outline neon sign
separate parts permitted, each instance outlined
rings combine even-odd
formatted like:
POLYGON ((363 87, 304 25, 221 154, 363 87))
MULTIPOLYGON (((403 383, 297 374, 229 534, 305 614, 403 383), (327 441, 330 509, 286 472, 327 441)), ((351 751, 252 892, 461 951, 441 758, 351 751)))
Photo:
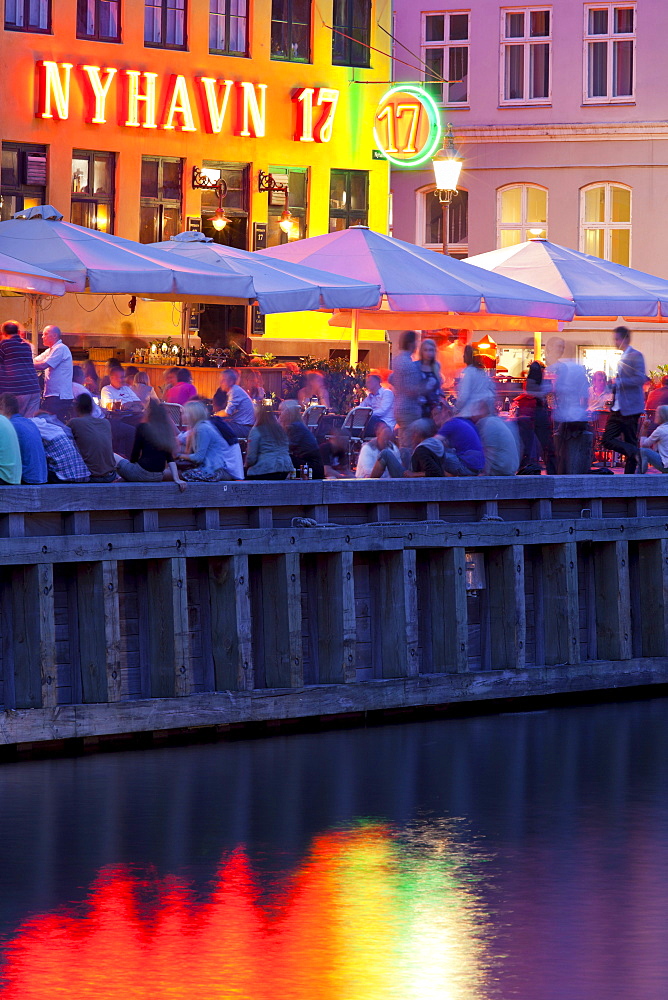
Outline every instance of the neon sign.
POLYGON ((386 159, 396 166, 403 167, 417 166, 434 155, 441 141, 442 131, 439 109, 429 94, 420 87, 409 85, 398 85, 386 93, 379 103, 374 122, 374 137, 378 148, 386 159))
MULTIPOLYGON (((186 132, 197 132, 200 128, 211 134, 220 134, 229 118, 229 129, 239 137, 262 138, 266 136, 267 102, 267 84, 199 76, 190 82, 183 74, 171 74, 160 89, 158 73, 128 68, 102 67, 89 64, 74 67, 73 63, 46 60, 37 62, 38 92, 37 118, 68 120, 74 81, 78 83, 84 106, 84 117, 87 124, 104 125, 108 123, 108 108, 114 98, 118 109, 117 123, 123 127, 186 132), (198 111, 202 122, 198 127, 198 111)), ((291 97, 296 117, 295 141, 325 143, 331 140, 340 91, 329 88, 304 87, 294 92, 291 97)))

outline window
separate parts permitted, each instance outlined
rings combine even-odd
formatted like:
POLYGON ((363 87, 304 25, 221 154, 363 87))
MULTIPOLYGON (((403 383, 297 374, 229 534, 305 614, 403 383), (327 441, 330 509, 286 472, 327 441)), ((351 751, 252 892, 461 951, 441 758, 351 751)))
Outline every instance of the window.
POLYGON ((630 264, 631 216, 631 189, 621 185, 606 183, 583 188, 581 192, 581 250, 591 255, 626 266, 630 264))
POLYGON ((5 29, 47 33, 51 32, 51 0, 5 0, 5 29))
POLYGON ((115 166, 115 157, 113 153, 74 150, 72 158, 71 202, 70 221, 85 227, 109 233, 113 232, 114 180, 115 166))
POLYGON ((211 224, 211 218, 219 206, 219 197, 215 191, 201 190, 201 207, 202 231, 217 242, 242 249, 248 249, 249 183, 249 164, 204 160, 202 170, 213 182, 222 179, 228 187, 223 202, 224 211, 229 221, 222 231, 216 231, 211 224))
POLYGON ((585 100, 593 102, 629 101, 634 96, 635 6, 616 6, 609 3, 585 8, 585 42, 586 50, 585 73, 585 100))
POLYGON ((271 59, 282 60, 301 62, 308 62, 310 58, 311 12, 311 0, 273 0, 272 5, 271 38, 271 59))
POLYGON ((502 10, 502 65, 501 102, 549 102, 551 90, 550 82, 551 11, 546 9, 502 10))
MULTIPOLYGON (((462 259, 468 256, 468 191, 458 189, 445 213, 447 221, 447 254, 462 259)), ((443 250, 443 206, 434 193, 435 188, 431 185, 428 189, 418 192, 422 205, 423 228, 418 240, 422 245, 439 251, 443 250)))
POLYGON ((505 187, 498 191, 498 224, 497 243, 499 247, 510 246, 527 240, 533 237, 547 237, 547 190, 538 186, 523 184, 505 187))
POLYGON ((248 5, 247 0, 209 0, 209 51, 213 54, 221 54, 246 56, 248 52, 248 5))
POLYGON ((274 191, 269 193, 269 200, 267 246, 275 246, 306 237, 306 222, 308 173, 306 168, 270 167, 269 172, 277 184, 288 184, 287 200, 283 191, 274 191), (286 233, 280 227, 282 213, 287 206, 292 217, 291 229, 286 233))
POLYGON ((142 157, 140 213, 140 242, 147 243, 167 240, 181 230, 182 160, 176 158, 142 157))
POLYGON ((186 0, 145 0, 144 39, 146 45, 156 47, 185 49, 185 38, 186 0))
POLYGON ((423 33, 422 56, 425 67, 424 71, 425 87, 438 103, 449 104, 468 103, 469 14, 457 12, 449 13, 425 14, 423 18, 423 33))
POLYGON ((0 187, 2 195, 1 217, 3 221, 11 218, 13 214, 26 208, 33 207, 46 203, 47 159, 45 146, 3 142, 0 178, 0 187))
POLYGON ((370 0, 334 0, 333 17, 332 61, 334 65, 370 67, 370 58, 371 4, 370 0))
POLYGON ((368 172, 351 170, 332 170, 330 176, 330 193, 329 232, 340 231, 354 225, 367 225, 368 215, 368 172))
POLYGON ((77 38, 117 42, 121 40, 120 31, 120 0, 77 0, 77 38))

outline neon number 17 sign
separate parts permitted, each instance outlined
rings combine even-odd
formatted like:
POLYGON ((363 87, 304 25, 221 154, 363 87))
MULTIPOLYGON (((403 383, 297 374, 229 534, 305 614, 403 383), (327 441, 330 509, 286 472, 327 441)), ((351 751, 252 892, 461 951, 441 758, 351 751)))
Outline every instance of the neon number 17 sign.
POLYGON ((389 90, 381 100, 376 111, 374 126, 374 137, 378 148, 391 163, 400 167, 416 166, 433 156, 440 143, 442 132, 439 110, 430 95, 420 87, 401 85, 389 90))

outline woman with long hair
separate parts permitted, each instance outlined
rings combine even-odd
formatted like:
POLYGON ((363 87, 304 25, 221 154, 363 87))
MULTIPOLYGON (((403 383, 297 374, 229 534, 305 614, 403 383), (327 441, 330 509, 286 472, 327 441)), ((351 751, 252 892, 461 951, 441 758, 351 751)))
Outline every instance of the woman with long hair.
POLYGON ((455 414, 463 418, 471 419, 486 413, 488 404, 494 406, 496 391, 494 384, 484 370, 481 361, 474 351, 473 347, 469 344, 464 348, 463 357, 465 368, 459 379, 455 409, 455 414))
POLYGON ((100 380, 94 362, 90 360, 86 360, 83 365, 83 371, 84 379, 83 384, 93 396, 99 396, 100 390, 100 380))
POLYGON ((175 461, 178 446, 177 442, 176 429, 165 407, 156 400, 150 399, 143 421, 137 426, 130 461, 116 454, 117 472, 122 479, 132 482, 159 482, 163 480, 168 469, 168 474, 181 489, 185 489, 185 483, 179 475, 175 461))
POLYGON ((293 469, 293 465, 289 451, 287 434, 280 424, 271 408, 261 405, 257 409, 256 421, 249 434, 246 458, 246 477, 250 480, 266 479, 271 480, 285 480, 293 469))
POLYGON ((230 444, 210 420, 207 408, 201 401, 192 400, 183 406, 183 417, 187 430, 180 437, 185 447, 178 460, 189 467, 181 474, 184 480, 192 482, 218 482, 243 478, 243 463, 239 443, 230 444))
POLYGON ((128 376, 131 367, 126 368, 126 383, 129 384, 144 405, 151 399, 158 402, 159 398, 150 383, 149 374, 145 371, 137 370, 131 382, 128 376))
POLYGON ((279 413, 279 421, 287 436, 289 444, 289 451, 294 468, 298 469, 305 465, 310 468, 313 479, 324 479, 324 467, 316 439, 303 422, 300 405, 296 400, 288 399, 281 403, 279 413))
POLYGON ((440 399, 443 381, 440 364, 437 358, 437 348, 434 340, 427 338, 422 341, 419 348, 418 359, 415 363, 419 373, 421 382, 422 412, 422 417, 430 417, 432 408, 440 399))

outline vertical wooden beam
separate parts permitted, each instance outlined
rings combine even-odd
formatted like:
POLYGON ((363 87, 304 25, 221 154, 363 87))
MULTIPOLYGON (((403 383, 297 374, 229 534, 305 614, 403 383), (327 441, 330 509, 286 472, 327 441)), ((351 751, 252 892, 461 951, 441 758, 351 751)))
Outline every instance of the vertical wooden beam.
POLYGON ((641 656, 668 656, 668 538, 654 540, 638 542, 638 578, 641 588, 640 613, 641 656))
POLYGON ((118 570, 118 562, 109 560, 105 560, 100 563, 101 570, 100 580, 101 584, 104 622, 106 680, 107 692, 107 701, 112 702, 121 701, 122 687, 122 670, 118 570))
MULTIPOLYGON (((546 665, 565 664, 576 664, 580 662, 577 546, 574 541, 562 544, 542 546, 542 581, 543 591, 542 624, 544 639, 544 661, 546 665)), ((538 620, 535 628, 541 628, 538 620)))
POLYGON ((432 668, 435 672, 466 672, 468 668, 468 626, 466 576, 466 555, 464 547, 454 547, 435 551, 436 559, 430 569, 431 596, 432 668))
POLYGON ((269 529, 273 527, 273 507, 258 507, 252 508, 249 512, 249 523, 251 527, 269 529))
POLYGON ((199 508, 196 513, 196 522, 198 530, 218 530, 220 527, 220 512, 219 508, 207 508, 199 508))
POLYGON ((375 676, 385 678, 392 678, 413 676, 419 673, 418 651, 417 610, 415 550, 392 550, 379 553, 369 566, 372 609, 372 658, 375 676))
POLYGON ((487 599, 489 610, 490 644, 490 669, 521 669, 525 665, 526 619, 524 584, 524 551, 521 545, 487 549, 486 569, 487 599))
POLYGON ((209 595, 211 618, 211 646, 216 690, 251 690, 253 686, 253 658, 251 644, 251 619, 248 558, 244 554, 209 559, 209 595))
POLYGON ((121 643, 117 561, 106 561, 76 564, 76 608, 78 655, 73 667, 79 669, 79 678, 72 677, 73 690, 79 691, 83 704, 95 703, 116 702, 121 699, 121 643))
POLYGON ((4 528, 3 535, 10 538, 21 537, 25 537, 25 515, 22 513, 11 513, 3 516, 4 528))
POLYGON ((264 670, 266 688, 297 687, 303 686, 303 657, 301 628, 302 622, 300 565, 298 552, 262 557, 262 599, 264 670))
POLYGON ((64 533, 68 535, 79 535, 90 534, 90 511, 76 511, 74 512, 68 512, 63 515, 64 525, 64 533))
POLYGON ((631 616, 628 555, 628 542, 620 540, 593 544, 595 588, 595 602, 597 645, 597 656, 601 659, 623 660, 631 658, 632 650, 631 616))
POLYGON ((159 530, 159 514, 158 510, 140 510, 133 512, 133 527, 135 532, 153 532, 159 530))
POLYGON ((146 564, 147 584, 148 674, 150 678, 150 697, 168 697, 188 695, 193 687, 189 653, 186 567, 185 558, 178 557, 169 559, 148 560, 146 564))
POLYGON ((52 707, 57 704, 57 677, 55 659, 55 628, 53 578, 53 566, 49 564, 19 566, 12 570, 8 602, 10 606, 8 618, 11 625, 10 643, 5 647, 12 664, 12 679, 7 686, 7 705, 12 699, 14 708, 52 707))
POLYGON ((317 579, 315 583, 317 595, 317 622, 319 679, 320 683, 342 683, 354 681, 356 670, 356 622, 352 551, 319 554, 317 564, 317 579))

